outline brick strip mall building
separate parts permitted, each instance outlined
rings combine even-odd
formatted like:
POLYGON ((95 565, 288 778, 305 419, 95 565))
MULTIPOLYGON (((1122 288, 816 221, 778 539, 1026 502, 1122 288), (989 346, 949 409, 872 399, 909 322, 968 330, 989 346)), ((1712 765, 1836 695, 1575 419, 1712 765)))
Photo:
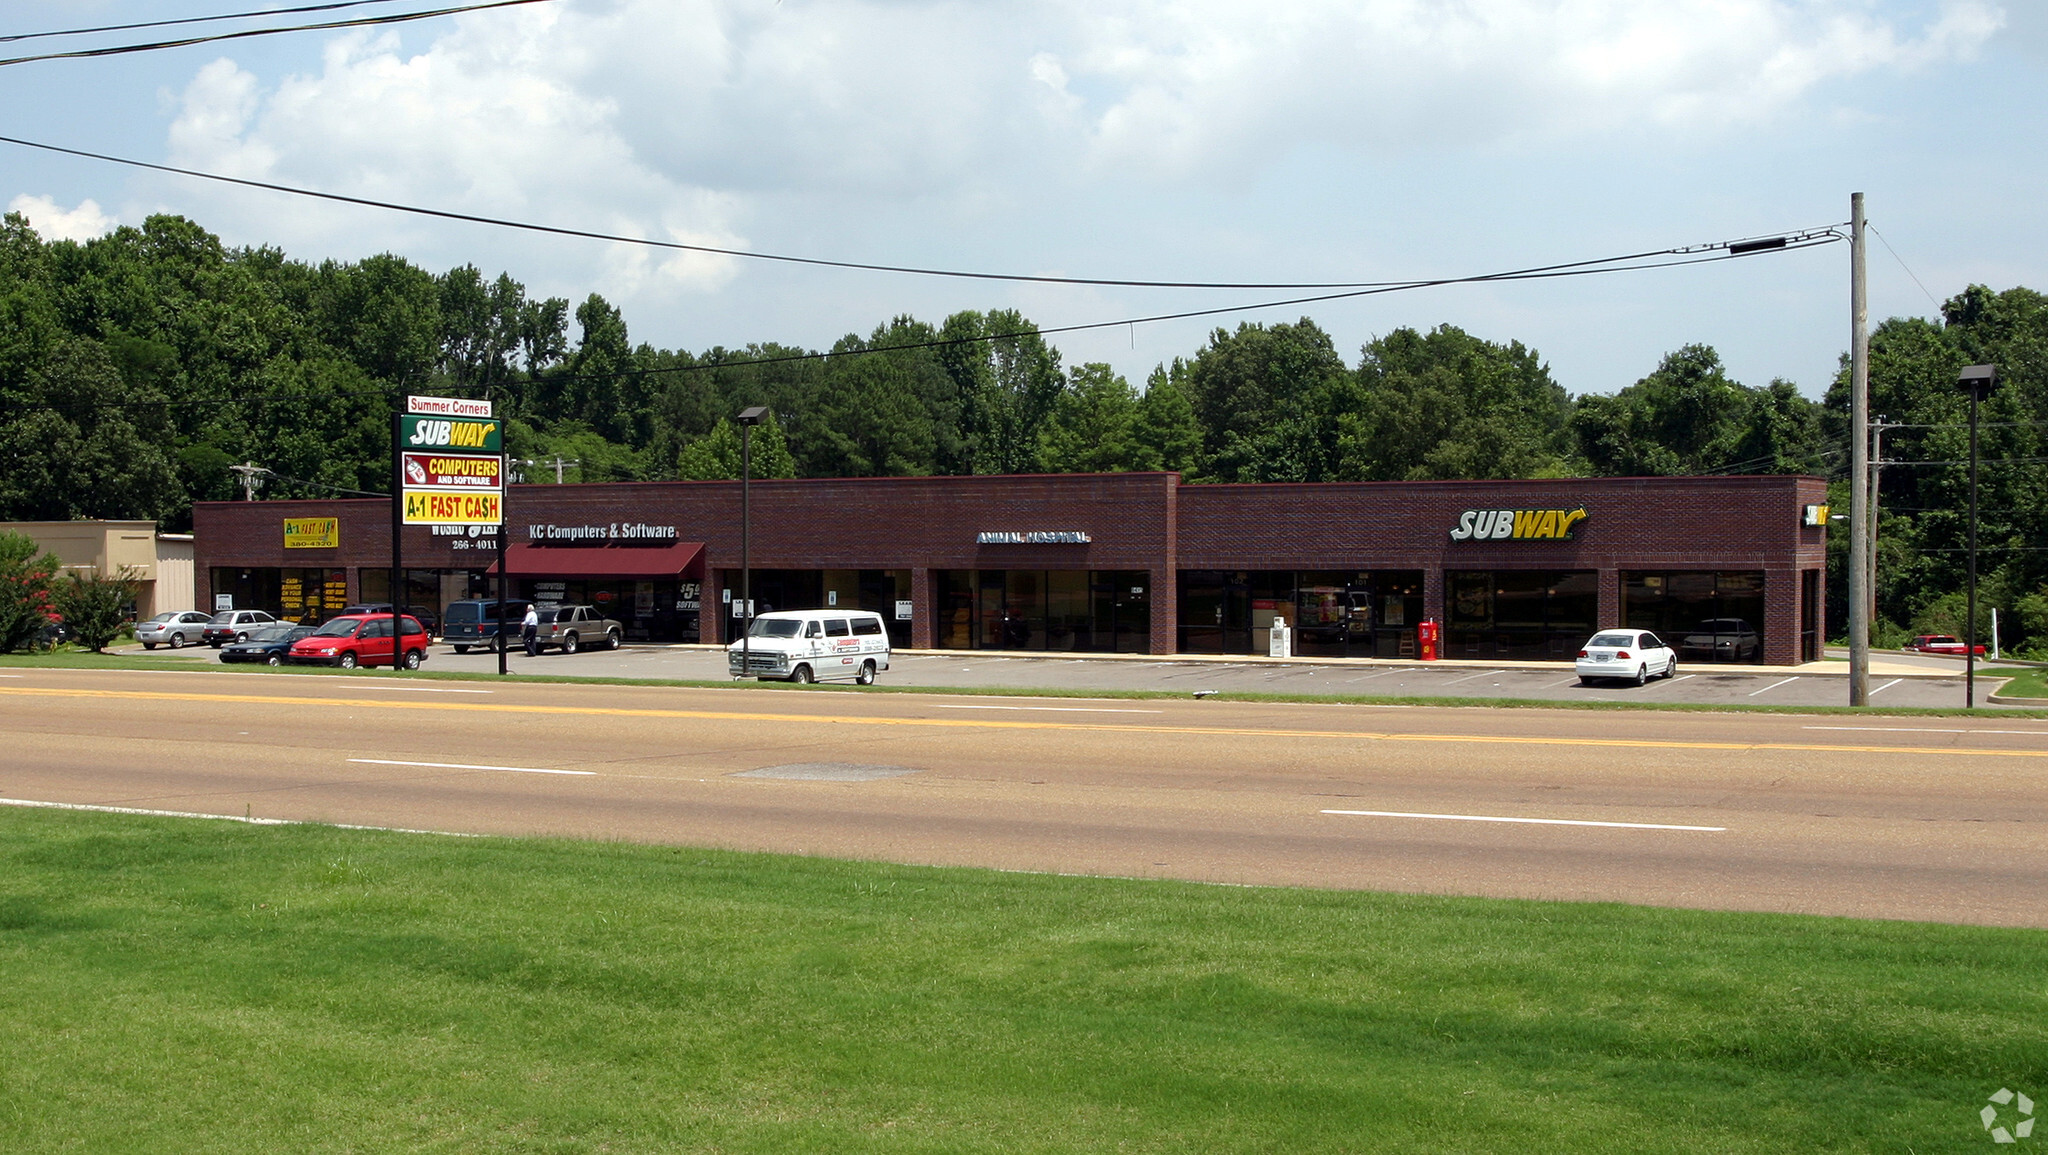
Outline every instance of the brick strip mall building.
MULTIPOLYGON (((1167 653, 1263 653, 1276 618, 1292 624, 1297 655, 1412 657, 1420 621, 1440 622, 1448 658, 1569 659, 1594 629, 1621 623, 1679 637, 1706 621, 1756 632, 1764 663, 1787 664, 1818 658, 1824 633, 1825 483, 1816 477, 1776 476, 1188 486, 1176 474, 1132 474, 753 481, 750 550, 755 611, 836 606, 882 611, 899 647, 1167 653)), ((741 486, 735 481, 511 486, 505 502, 511 597, 602 606, 638 641, 725 640, 741 569, 741 486)), ((194 510, 200 604, 266 609, 293 619, 318 619, 353 601, 390 601, 390 503, 375 500, 200 503, 194 510)), ((437 608, 461 597, 494 596, 500 535, 482 527, 410 526, 403 535, 407 604, 437 608)))

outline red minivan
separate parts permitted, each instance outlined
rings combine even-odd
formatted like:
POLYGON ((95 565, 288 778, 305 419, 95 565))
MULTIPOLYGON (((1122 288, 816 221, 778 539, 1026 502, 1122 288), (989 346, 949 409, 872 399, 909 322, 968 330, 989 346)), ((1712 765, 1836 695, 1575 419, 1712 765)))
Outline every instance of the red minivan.
MULTIPOLYGON (((294 664, 322 664, 348 669, 360 666, 391 665, 394 653, 393 616, 387 613, 346 615, 329 620, 312 634, 294 643, 285 660, 294 664)), ((407 616, 402 619, 404 638, 401 661, 405 669, 417 669, 426 658, 426 649, 430 640, 418 618, 407 616)))

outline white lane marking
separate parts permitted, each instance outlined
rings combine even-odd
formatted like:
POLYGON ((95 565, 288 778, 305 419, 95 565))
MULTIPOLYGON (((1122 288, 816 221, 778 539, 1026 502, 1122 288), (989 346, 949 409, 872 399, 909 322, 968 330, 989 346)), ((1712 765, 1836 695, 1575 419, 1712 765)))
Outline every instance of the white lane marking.
POLYGON ((1537 688, 1542 689, 1554 688, 1576 682, 1579 680, 1577 676, 1565 680, 1548 684, 1537 688))
POLYGON ((1136 714, 1161 714, 1163 710, 1118 708, 1047 707, 1033 706, 962 704, 964 705, 936 704, 934 708, 949 709, 976 710, 1040 711, 1045 712, 1090 712, 1136 714))
POLYGON ((1326 809, 1320 812, 1327 815, 1364 816, 1458 821, 1637 829, 1710 832, 1724 832, 1726 827, 1638 823, 1501 816, 1492 816, 1326 809))
POLYGON ((1905 679, 1900 678, 1896 678, 1891 681, 1884 684, 1870 691, 1871 694, 1875 694, 1898 684, 1905 679))
POLYGON ((1789 677, 1771 685, 1750 693, 1749 696, 1756 696, 1794 681, 1798 680, 1797 676, 1789 677))
POLYGON ((2016 730, 1957 728, 1862 727, 1850 726, 1827 726, 1809 725, 1801 729, 1814 730, 1888 732, 2008 735, 2048 736, 2048 730, 2016 730))
POLYGON ((1500 671, 1492 670, 1484 670, 1471 674, 1461 678, 1451 680, 1441 684, 1448 685, 1456 684, 1476 678, 1495 675, 1499 675, 1500 671))
POLYGON ((1687 674, 1683 675, 1679 675, 1673 678, 1667 679, 1670 684, 1674 684, 1679 681, 1687 680, 1698 675, 1693 674, 1687 674))
POLYGON ((13 678, 22 678, 26 675, 18 674, 0 674, 0 677, 13 678))
POLYGON ((596 772, 589 771, 490 765, 450 764, 414 761, 356 758, 346 760, 352 763, 401 766, 511 772, 573 776, 594 776, 596 772))
POLYGON ((1384 670, 1379 672, 1352 678, 1346 679, 1347 682, 1353 682, 1386 676, 1394 672, 1393 670, 1384 670))
POLYGON ((482 837, 475 834, 419 829, 350 824, 308 822, 296 820, 190 812, 5 798, 0 798, 0 805, 28 808, 39 808, 145 816, 207 819, 268 826, 283 825, 324 825, 338 829, 376 831, 413 834, 434 834, 455 837, 482 837))

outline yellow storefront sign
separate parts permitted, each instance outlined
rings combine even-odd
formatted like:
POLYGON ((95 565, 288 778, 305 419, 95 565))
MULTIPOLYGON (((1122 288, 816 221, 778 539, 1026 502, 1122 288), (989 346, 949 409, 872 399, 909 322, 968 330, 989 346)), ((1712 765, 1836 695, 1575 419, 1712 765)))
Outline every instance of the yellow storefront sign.
POLYGON ((284 548, 289 549, 333 549, 339 546, 338 518, 283 518, 284 532, 284 548))
POLYGON ((404 524, 502 524, 501 494, 497 492, 472 493, 410 489, 405 491, 403 518, 404 524))

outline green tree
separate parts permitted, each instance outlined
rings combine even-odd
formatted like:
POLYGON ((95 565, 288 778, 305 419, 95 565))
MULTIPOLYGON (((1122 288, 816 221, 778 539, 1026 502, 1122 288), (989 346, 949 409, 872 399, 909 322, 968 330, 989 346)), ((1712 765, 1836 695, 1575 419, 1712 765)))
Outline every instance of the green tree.
POLYGON ((119 635, 126 624, 139 587, 137 572, 131 568, 109 575, 95 572, 87 576, 74 571, 57 580, 52 591, 55 607, 75 640, 94 653, 103 652, 106 645, 119 635))
MULTIPOLYGON (((677 460, 676 475, 681 480, 707 480, 740 479, 742 470, 742 437, 733 421, 721 418, 709 433, 683 449, 677 460)), ((789 451, 780 426, 772 412, 750 433, 746 448, 749 477, 776 479, 797 477, 796 463, 789 451)))
POLYGON ((1362 351, 1355 407, 1338 414, 1337 478, 1351 480, 1494 478, 1565 476, 1578 471, 1568 427, 1570 399, 1535 352, 1515 341, 1502 345, 1473 336, 1454 326, 1442 325, 1424 335, 1411 328, 1398 329, 1367 344, 1362 351))
POLYGON ((1041 428, 1038 467, 1047 472, 1113 472, 1159 468, 1155 458, 1138 438, 1139 394, 1106 364, 1090 363, 1075 367, 1069 375, 1069 383, 1041 428))
POLYGON ((1665 356, 1654 372, 1612 396, 1583 396, 1570 420, 1582 454, 1600 476, 1672 476, 1717 471, 1741 461, 1736 452, 1749 428, 1752 400, 1750 391, 1727 377, 1717 353, 1708 346, 1690 345, 1665 356))
POLYGON ((17 652, 30 646, 47 623, 53 608, 50 589, 61 564, 55 555, 47 552, 38 555, 35 541, 20 532, 0 530, 0 652, 17 652))
POLYGON ((1208 345, 1193 358, 1179 382, 1204 430, 1206 462, 1219 481, 1322 481, 1329 476, 1335 436, 1335 414, 1353 404, 1353 385, 1328 335, 1306 317, 1293 324, 1241 324, 1235 333, 1213 330, 1208 345))
POLYGON ((81 517, 159 519, 181 502, 177 475, 163 446, 168 439, 161 398, 129 387, 102 344, 87 338, 59 340, 33 376, 22 400, 0 419, 0 441, 11 448, 0 465, 0 517, 9 520, 67 520, 81 517))
POLYGON ((1134 420, 1133 437, 1140 448, 1136 469, 1155 469, 1181 473, 1187 480, 1199 480, 1204 468, 1202 428, 1193 408, 1176 377, 1184 372, 1184 363, 1177 358, 1170 368, 1162 366, 1154 370, 1138 403, 1134 420))

